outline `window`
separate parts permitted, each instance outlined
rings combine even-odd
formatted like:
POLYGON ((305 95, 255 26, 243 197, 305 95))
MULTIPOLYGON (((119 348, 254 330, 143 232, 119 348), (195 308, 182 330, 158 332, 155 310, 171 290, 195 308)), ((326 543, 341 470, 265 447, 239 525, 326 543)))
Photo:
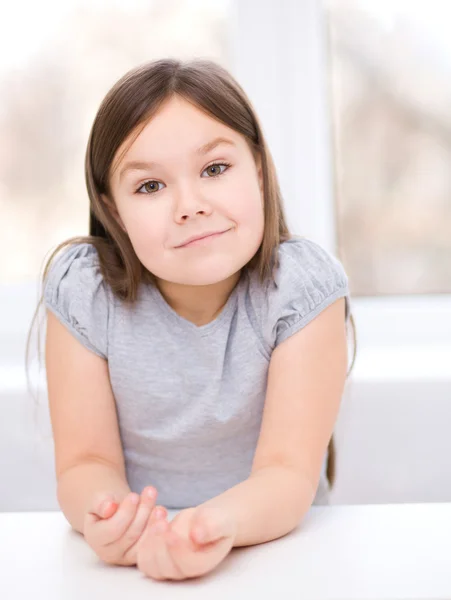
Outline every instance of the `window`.
POLYGON ((63 3, 49 0, 37 3, 30 1, 12 3, 2 16, 0 27, 0 81, 2 100, 0 119, 0 221, 3 225, 0 240, 0 256, 9 258, 0 262, 0 284, 31 281, 37 278, 47 253, 65 238, 88 233, 88 199, 84 179, 84 154, 90 127, 102 98, 115 81, 129 69, 143 62, 168 55, 184 58, 195 56, 211 57, 227 66, 228 60, 227 34, 228 1, 122 0, 111 1, 71 0, 63 3))
POLYGON ((408 0, 326 0, 329 37, 329 75, 334 143, 335 193, 337 204, 337 232, 340 251, 351 280, 354 294, 360 296, 451 293, 451 116, 451 44, 449 32, 450 7, 443 1, 415 2, 408 0))
MULTIPOLYGON (((446 118, 448 84, 443 71, 451 55, 446 49, 446 35, 440 28, 432 35, 432 13, 423 18, 414 12, 417 4, 399 0, 286 0, 282 3, 266 0, 256 5, 254 0, 115 0, 72 0, 62 4, 45 0, 38 4, 29 1, 10 8, 0 22, 0 83, 3 101, 0 111, 0 214, 0 375, 11 376, 10 364, 17 364, 22 378, 25 336, 37 298, 37 280, 47 253, 63 239, 88 232, 88 202, 83 173, 84 152, 91 123, 104 93, 125 71, 141 62, 162 56, 208 56, 229 67, 255 106, 275 162, 291 231, 313 238, 341 258, 350 277, 360 348, 363 344, 414 343, 449 344, 451 333, 451 202, 448 198, 446 118), (365 75, 347 64, 339 43, 350 43, 362 27, 362 52, 374 48, 377 68, 391 70, 386 96, 398 100, 397 111, 381 101, 382 110, 364 104, 359 89, 367 95, 365 75), (416 70, 408 81, 401 77, 408 50, 397 46, 398 29, 406 35, 406 18, 410 24, 416 70), (366 139, 354 122, 361 110, 368 110, 371 118, 361 120, 366 139), (424 80, 436 91, 428 94, 424 80), (408 112, 400 113, 401 98, 408 112), (391 152, 396 141, 400 152, 391 152)), ((430 1, 439 17, 433 23, 447 22, 442 3, 430 1)), ((374 94, 383 97, 379 83, 374 94)))
MULTIPOLYGON (((0 87, 2 100, 0 111, 0 277, 0 392, 25 387, 23 359, 27 332, 39 297, 39 281, 45 260, 59 243, 69 237, 88 234, 88 198, 84 178, 84 155, 90 128, 101 100, 109 89, 125 72, 143 62, 166 56, 183 58, 200 57, 213 59, 229 67, 229 38, 230 0, 68 0, 64 2, 24 0, 18 3, 11 3, 0 19, 0 87)), ((32 340, 32 357, 36 354, 32 340)))

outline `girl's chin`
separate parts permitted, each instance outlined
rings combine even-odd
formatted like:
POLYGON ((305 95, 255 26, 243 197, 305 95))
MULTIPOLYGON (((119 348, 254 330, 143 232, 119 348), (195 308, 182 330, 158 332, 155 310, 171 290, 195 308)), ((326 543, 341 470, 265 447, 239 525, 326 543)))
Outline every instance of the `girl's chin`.
POLYGON ((190 277, 185 276, 177 279, 179 280, 172 280, 172 282, 180 285, 195 286, 205 286, 214 285, 219 283, 231 277, 234 273, 228 273, 223 276, 217 273, 213 277, 211 274, 202 276, 198 275, 194 275, 190 277))
POLYGON ((240 260, 234 259, 222 256, 220 260, 216 260, 205 261, 204 264, 193 260, 191 262, 187 261, 182 265, 167 270, 161 269, 150 270, 158 279, 175 284, 181 285, 198 286, 205 286, 217 284, 233 277, 241 270, 243 266, 240 260))

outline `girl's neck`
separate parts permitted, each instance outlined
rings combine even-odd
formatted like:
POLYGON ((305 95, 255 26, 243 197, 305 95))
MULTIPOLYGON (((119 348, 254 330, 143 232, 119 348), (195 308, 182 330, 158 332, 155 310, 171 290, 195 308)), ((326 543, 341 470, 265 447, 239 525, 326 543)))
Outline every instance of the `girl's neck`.
POLYGON ((166 301, 177 314, 198 326, 206 325, 217 318, 239 280, 241 272, 239 271, 227 279, 214 284, 202 286, 195 286, 179 284, 160 279, 157 280, 157 285, 160 292, 166 301))

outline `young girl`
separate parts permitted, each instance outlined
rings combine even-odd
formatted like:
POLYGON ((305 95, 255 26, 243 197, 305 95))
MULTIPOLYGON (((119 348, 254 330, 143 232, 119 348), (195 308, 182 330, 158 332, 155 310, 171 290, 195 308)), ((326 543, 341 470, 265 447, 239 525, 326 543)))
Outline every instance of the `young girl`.
POLYGON ((326 456, 347 374, 347 324, 350 318, 348 281, 340 262, 311 240, 289 236, 276 175, 258 120, 243 90, 223 68, 209 61, 158 60, 130 71, 113 86, 100 106, 90 134, 86 156, 86 181, 91 204, 90 237, 69 240, 55 249, 44 270, 43 296, 47 310, 46 363, 49 400, 55 447, 58 500, 64 515, 106 563, 137 566, 153 579, 180 579, 202 575, 215 568, 234 547, 262 543, 285 535, 299 524, 312 503, 327 503, 326 456), (183 509, 169 523, 166 508, 183 509))

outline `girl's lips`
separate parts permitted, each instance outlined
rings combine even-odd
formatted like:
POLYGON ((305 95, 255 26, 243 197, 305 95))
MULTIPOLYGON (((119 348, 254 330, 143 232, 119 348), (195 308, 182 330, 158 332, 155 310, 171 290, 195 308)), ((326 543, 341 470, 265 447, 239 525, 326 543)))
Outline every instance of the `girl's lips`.
POLYGON ((211 234, 201 238, 196 239, 181 246, 178 247, 180 248, 186 248, 196 246, 205 245, 209 243, 214 239, 215 239, 221 236, 229 230, 224 231, 211 234))

